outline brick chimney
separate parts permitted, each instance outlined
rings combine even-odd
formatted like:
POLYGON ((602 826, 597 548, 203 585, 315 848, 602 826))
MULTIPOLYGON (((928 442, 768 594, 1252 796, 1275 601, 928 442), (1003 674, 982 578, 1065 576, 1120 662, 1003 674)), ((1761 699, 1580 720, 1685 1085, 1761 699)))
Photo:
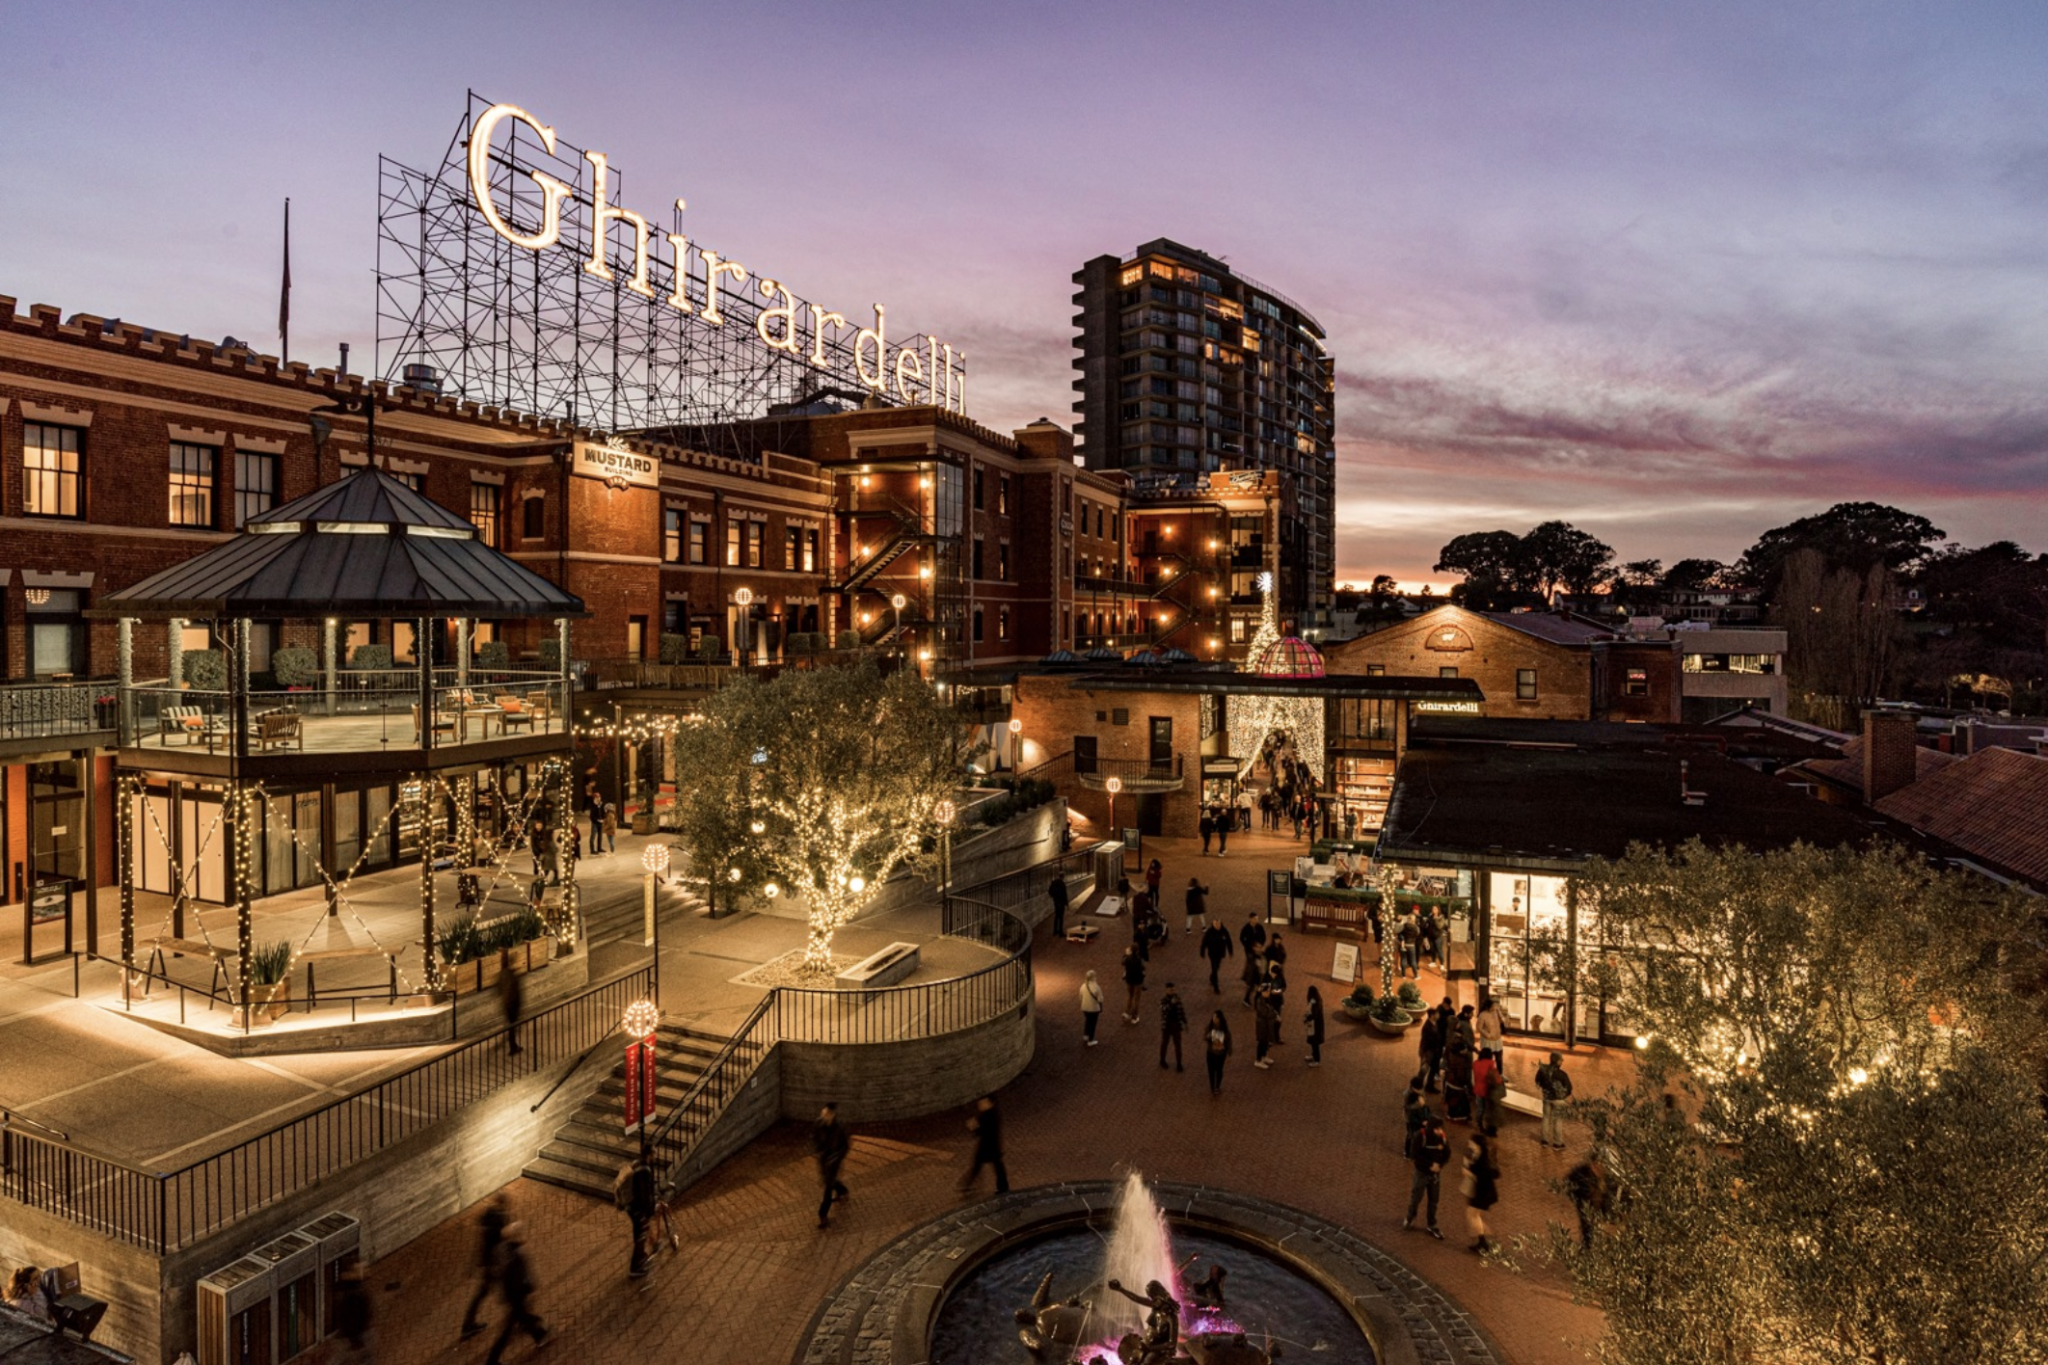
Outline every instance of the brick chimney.
POLYGON ((1862 789, 1867 806, 1912 783, 1916 777, 1917 730, 1915 717, 1908 711, 1872 709, 1863 713, 1862 789))

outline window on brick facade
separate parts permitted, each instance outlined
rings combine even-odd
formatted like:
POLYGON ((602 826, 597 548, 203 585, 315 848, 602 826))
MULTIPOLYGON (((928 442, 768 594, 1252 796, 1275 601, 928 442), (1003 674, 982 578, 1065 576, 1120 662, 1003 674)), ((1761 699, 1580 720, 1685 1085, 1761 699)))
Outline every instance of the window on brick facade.
POLYGON ((997 639, 1002 640, 1007 640, 1011 638, 1011 609, 1007 606, 999 606, 997 617, 997 639))
POLYGON ((820 545, 820 532, 816 529, 807 529, 804 534, 803 551, 801 568, 805 572, 816 572, 820 545))
POLYGON ((1008 542, 1002 542, 998 545, 997 568, 997 580, 1007 582, 1010 578, 1010 548, 1008 542))
POLYGON ((662 558, 667 562, 681 562, 683 553, 685 516, 681 509, 664 509, 662 558))
POLYGON ((707 520, 693 519, 688 524, 688 562, 697 565, 709 564, 709 548, 710 524, 707 520))
POLYGON ((1516 696, 1518 700, 1533 701, 1538 699, 1536 669, 1516 669, 1516 696))
POLYGON ((77 518, 84 515, 84 474, 83 429, 36 423, 24 424, 24 477, 23 510, 26 515, 77 518))
POLYGON ((797 570, 801 557, 802 532, 800 528, 788 525, 785 529, 785 563, 783 567, 787 570, 797 570))
POLYGON ((416 492, 423 492, 423 482, 421 474, 414 472, 404 472, 388 469, 384 471, 393 479, 416 492))
POLYGON ((998 496, 996 512, 1000 515, 1008 515, 1010 510, 1010 478, 1006 475, 1000 475, 998 485, 998 496))
POLYGON ((1439 668, 1437 676, 1441 679, 1456 679, 1459 675, 1459 669, 1455 666, 1444 666, 1439 668))
POLYGON ((748 523, 748 567, 760 568, 764 566, 765 523, 755 521, 748 523))
POLYGON ((531 497, 524 501, 522 515, 522 534, 525 539, 536 539, 545 537, 545 499, 541 497, 531 497))
POLYGON ((212 528, 213 522, 217 450, 213 447, 174 441, 169 445, 169 525, 212 528))
POLYGON ((1632 697, 1645 697, 1649 695, 1649 687, 1648 670, 1640 668, 1630 668, 1626 670, 1624 689, 1625 695, 1632 697))
POLYGON ((972 484, 973 506, 976 511, 984 509, 984 470, 977 466, 972 473, 972 484))
POLYGON ((1366 668, 1366 676, 1372 677, 1385 676, 1385 665, 1381 664, 1368 664, 1366 668))
POLYGON ((1076 773, 1094 773, 1099 769, 1097 736, 1076 736, 1072 743, 1073 768, 1076 773))
POLYGON ((974 643, 981 643, 984 638, 984 614, 981 608, 975 607, 971 615, 971 637, 974 643))
POLYGON ((235 526, 239 529, 251 519, 263 515, 278 504, 277 456, 262 452, 236 451, 235 526))
POLYGON ((984 576, 984 541, 978 537, 972 542, 971 557, 971 578, 979 579, 984 576))
POLYGON ((728 518, 726 525, 726 543, 725 566, 730 567, 740 567, 742 562, 742 542, 743 530, 741 521, 728 518))
POLYGON ((492 483, 472 482, 470 499, 470 520, 477 529, 479 542, 496 549, 499 541, 501 486, 492 483))

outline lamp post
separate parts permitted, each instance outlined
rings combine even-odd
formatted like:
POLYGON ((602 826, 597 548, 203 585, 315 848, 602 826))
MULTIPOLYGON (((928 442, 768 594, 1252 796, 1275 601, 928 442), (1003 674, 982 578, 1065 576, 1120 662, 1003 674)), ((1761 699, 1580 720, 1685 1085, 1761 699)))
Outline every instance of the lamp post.
POLYGON ((1008 722, 1008 729, 1011 739, 1011 766, 1013 774, 1017 773, 1021 766, 1021 732, 1023 727, 1021 719, 1013 718, 1008 722))
POLYGON ((622 1023, 626 1039, 626 1056, 624 1098, 624 1131, 628 1134, 652 1130, 656 1116, 656 1037, 660 1015, 658 1008, 651 1000, 640 999, 626 1007, 622 1023))
POLYGON ((1109 820, 1112 836, 1116 837, 1116 798, 1122 787, 1121 779, 1115 776, 1111 776, 1104 782, 1104 787, 1109 796, 1109 820))
POLYGON ((950 921, 950 900, 952 873, 951 854, 952 827, 957 815, 957 807, 951 799, 940 800, 935 809, 935 814, 940 824, 942 894, 942 920, 950 921))
POLYGON ((734 592, 734 601, 740 609, 736 621, 738 628, 740 665, 745 668, 748 664, 750 624, 750 608, 755 596, 749 588, 741 587, 734 592))
POLYGON ((902 651, 901 628, 901 612, 908 600, 902 593, 891 595, 890 604, 895 614, 892 641, 896 653, 900 658, 902 651))
POLYGON ((644 869, 643 890, 644 945, 653 948, 654 994, 658 1002, 660 962, 657 897, 658 884, 670 865, 670 847, 660 842, 650 842, 643 850, 642 859, 644 869))

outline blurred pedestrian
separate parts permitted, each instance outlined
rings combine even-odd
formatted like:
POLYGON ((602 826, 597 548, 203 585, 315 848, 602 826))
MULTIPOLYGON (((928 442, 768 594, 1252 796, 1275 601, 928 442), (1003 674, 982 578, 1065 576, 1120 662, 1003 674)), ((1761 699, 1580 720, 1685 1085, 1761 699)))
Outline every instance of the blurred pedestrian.
POLYGON ((1467 1046, 1455 1039, 1446 1052, 1443 1085, 1445 1113, 1448 1120, 1458 1122, 1470 1121, 1472 1114, 1473 1055, 1467 1046))
POLYGON ((1267 930, 1255 911, 1248 914, 1246 922, 1238 932, 1238 941, 1248 954, 1254 949, 1262 949, 1267 940, 1267 930))
POLYGON ((1304 1021, 1307 1028, 1307 1042, 1310 1050, 1307 1064, 1313 1068, 1321 1065, 1320 1053, 1325 1037, 1325 1024, 1323 1003, 1318 988, 1312 985, 1307 990, 1307 1013, 1304 1021))
POLYGON ((349 1265, 341 1271, 337 1299, 333 1306, 333 1330, 345 1349, 340 1359, 350 1365, 370 1365, 375 1359, 375 1343, 372 1319, 373 1309, 364 1280, 364 1269, 357 1263, 349 1265))
POLYGON ((523 1013, 523 997, 522 974, 514 970, 510 948, 500 949, 498 993, 507 1029, 507 1053, 516 1057, 523 1050, 519 1041, 518 1027, 523 1013))
POLYGON ((1443 1236, 1438 1225, 1438 1210, 1441 1192, 1441 1172, 1450 1155, 1449 1143, 1441 1124, 1434 1114, 1426 1114, 1411 1144, 1410 1157, 1412 1169, 1411 1188, 1403 1230, 1411 1230, 1415 1216, 1426 1197, 1427 1209, 1427 1232, 1440 1241, 1443 1236))
POLYGON ((1009 1186, 1002 1145, 1000 1116, 993 1096, 985 1096, 977 1101, 974 1115, 968 1126, 975 1136, 973 1163, 960 1187, 963 1194, 971 1190, 984 1166, 993 1166, 997 1195, 1008 1192, 1009 1186))
POLYGON ((1420 1067, 1419 1078, 1424 1089, 1432 1092, 1437 1089, 1437 1079, 1441 1071, 1444 1046, 1447 1009, 1441 1005, 1425 1013, 1419 1032, 1419 1055, 1420 1067))
POLYGON ((1607 1212, 1609 1205, 1609 1190, 1604 1168, 1596 1155, 1590 1155, 1567 1173, 1565 1183, 1576 1212, 1582 1247, 1590 1247, 1597 1216, 1607 1212))
POLYGON ((1208 857, 1215 828, 1215 822, 1211 809, 1204 808, 1198 820, 1198 831, 1201 842, 1201 855, 1208 857))
POLYGON ((1502 1092, 1505 1088, 1505 1079, 1498 1061, 1491 1054, 1481 1053, 1473 1063, 1471 1085, 1475 1122, 1480 1131, 1488 1137, 1497 1136, 1502 1092))
POLYGON ((1209 962, 1209 976, 1213 993, 1220 992, 1219 973, 1224 960, 1235 953, 1235 947, 1230 933, 1221 924, 1219 920, 1212 918, 1199 943, 1199 951, 1209 962))
POLYGON ((1066 931, 1065 923, 1069 900, 1069 893, 1064 876, 1056 876, 1051 879, 1048 892, 1052 908, 1051 922, 1053 935, 1056 940, 1065 937, 1066 931))
POLYGON ((1551 1050, 1547 1063, 1536 1070, 1535 1078, 1542 1102, 1541 1140, 1546 1146, 1561 1149, 1566 1145, 1563 1136, 1563 1105, 1573 1095, 1573 1084, 1562 1063, 1561 1053, 1551 1050))
POLYGON ((658 1202, 650 1142, 643 1132, 638 1152, 629 1172, 626 1210, 630 1221, 633 1240, 628 1277, 637 1278, 647 1275, 648 1251, 647 1230, 655 1215, 658 1202))
POLYGON ((514 1220, 504 1229, 498 1275, 500 1292, 508 1310, 506 1320, 486 1359, 487 1365, 500 1365, 504 1350, 516 1330, 524 1330, 537 1346, 545 1342, 550 1335, 549 1330, 531 1308, 535 1291, 530 1268, 523 1249, 525 1230, 523 1223, 514 1220))
POLYGON ((1209 889, 1201 885, 1198 878, 1190 877, 1185 897, 1184 934, 1191 933, 1203 924, 1207 917, 1206 899, 1209 889))
POLYGON ((1127 988, 1127 1001, 1124 1016, 1127 1023, 1134 1024, 1140 1022, 1140 1009, 1145 985, 1146 963, 1135 945, 1127 948, 1123 961, 1123 980, 1127 988))
POLYGON ((1495 1156, 1493 1139, 1485 1133, 1474 1134, 1467 1150, 1463 1191, 1466 1200, 1468 1224, 1475 1238, 1471 1250, 1483 1254, 1491 1249, 1486 1218, 1488 1212, 1498 1201, 1498 1183, 1499 1169, 1495 1156))
POLYGON ((1173 1069, 1178 1072, 1183 1070, 1182 1041, 1187 1022, 1186 1010, 1173 982, 1168 981, 1160 1001, 1161 1040, 1159 1062, 1162 1069, 1167 1066, 1166 1055, 1170 1045, 1174 1056, 1173 1069))
POLYGON ((477 1314, 496 1283, 504 1230, 510 1221, 508 1196, 501 1188, 487 1202, 479 1223, 479 1284, 466 1309, 460 1335, 466 1339, 483 1330, 484 1325, 477 1314))
POLYGON ((1094 969, 1089 969, 1078 991, 1083 1020, 1085 1045, 1089 1047, 1096 1046, 1098 1041, 1096 1035, 1099 1018, 1104 1006, 1105 996, 1094 969))
POLYGON ((1253 1004, 1255 994, 1262 989, 1265 979, 1265 967, 1261 948, 1256 945, 1248 945, 1240 975, 1244 985, 1242 1003, 1248 1006, 1253 1004))
POLYGON ((812 1143, 822 1185, 822 1196, 818 1211, 818 1228, 828 1227, 830 1210, 835 1200, 844 1202, 849 1196, 848 1188, 841 1179, 841 1170, 850 1152, 850 1135, 838 1119, 836 1104, 829 1102, 823 1105, 813 1128, 812 1143))
POLYGON ((540 819, 534 819, 528 834, 528 844, 533 864, 533 873, 536 878, 540 877, 551 865, 552 860, 545 856, 550 843, 545 825, 540 819))
POLYGON ((1205 1059, 1212 1098, 1220 1093, 1224 1065, 1232 1049, 1232 1040, 1228 1022, 1221 1009, 1213 1012, 1204 1034, 1205 1059))
POLYGON ((1402 1152, 1404 1158, 1412 1158, 1417 1135, 1432 1113, 1419 1076, 1410 1079, 1403 1101, 1404 1133, 1402 1152))
POLYGON ((1163 867, 1159 859, 1155 858, 1148 863, 1145 874, 1146 887, 1156 912, 1161 903, 1161 889, 1163 881, 1163 867))
POLYGON ((1216 856, 1221 857, 1226 856, 1228 838, 1231 831, 1232 810, 1228 805, 1221 808, 1214 825, 1217 843, 1216 856))

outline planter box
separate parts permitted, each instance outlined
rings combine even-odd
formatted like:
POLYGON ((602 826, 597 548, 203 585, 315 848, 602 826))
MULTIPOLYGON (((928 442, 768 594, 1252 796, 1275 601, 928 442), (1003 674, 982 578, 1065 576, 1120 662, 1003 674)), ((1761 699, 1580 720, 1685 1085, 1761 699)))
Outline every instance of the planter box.
MULTIPOLYGON (((273 1023, 290 1011, 291 983, 287 980, 274 987, 266 984, 251 984, 249 997, 253 1003, 255 1024, 273 1023)), ((242 1028, 248 1025, 249 1012, 239 1005, 232 1010, 232 1027, 242 1028)))
POLYGON ((1340 1000, 1339 1008, 1346 1017, 1354 1021, 1363 1022, 1368 1020, 1372 1005, 1356 1006, 1346 1000, 1340 1000))
POLYGON ((1379 1018, 1368 1015, 1365 1021, 1376 1031, 1389 1036, 1400 1036, 1416 1022, 1412 1016, 1405 1016, 1402 1023, 1389 1023, 1379 1018))
MULTIPOLYGON (((443 964, 443 974, 449 990, 459 996, 495 989, 502 973, 497 953, 490 953, 481 958, 458 964, 443 964)), ((556 954, 557 942, 551 935, 544 935, 510 948, 510 968, 516 973, 528 972, 547 965, 556 954)))

